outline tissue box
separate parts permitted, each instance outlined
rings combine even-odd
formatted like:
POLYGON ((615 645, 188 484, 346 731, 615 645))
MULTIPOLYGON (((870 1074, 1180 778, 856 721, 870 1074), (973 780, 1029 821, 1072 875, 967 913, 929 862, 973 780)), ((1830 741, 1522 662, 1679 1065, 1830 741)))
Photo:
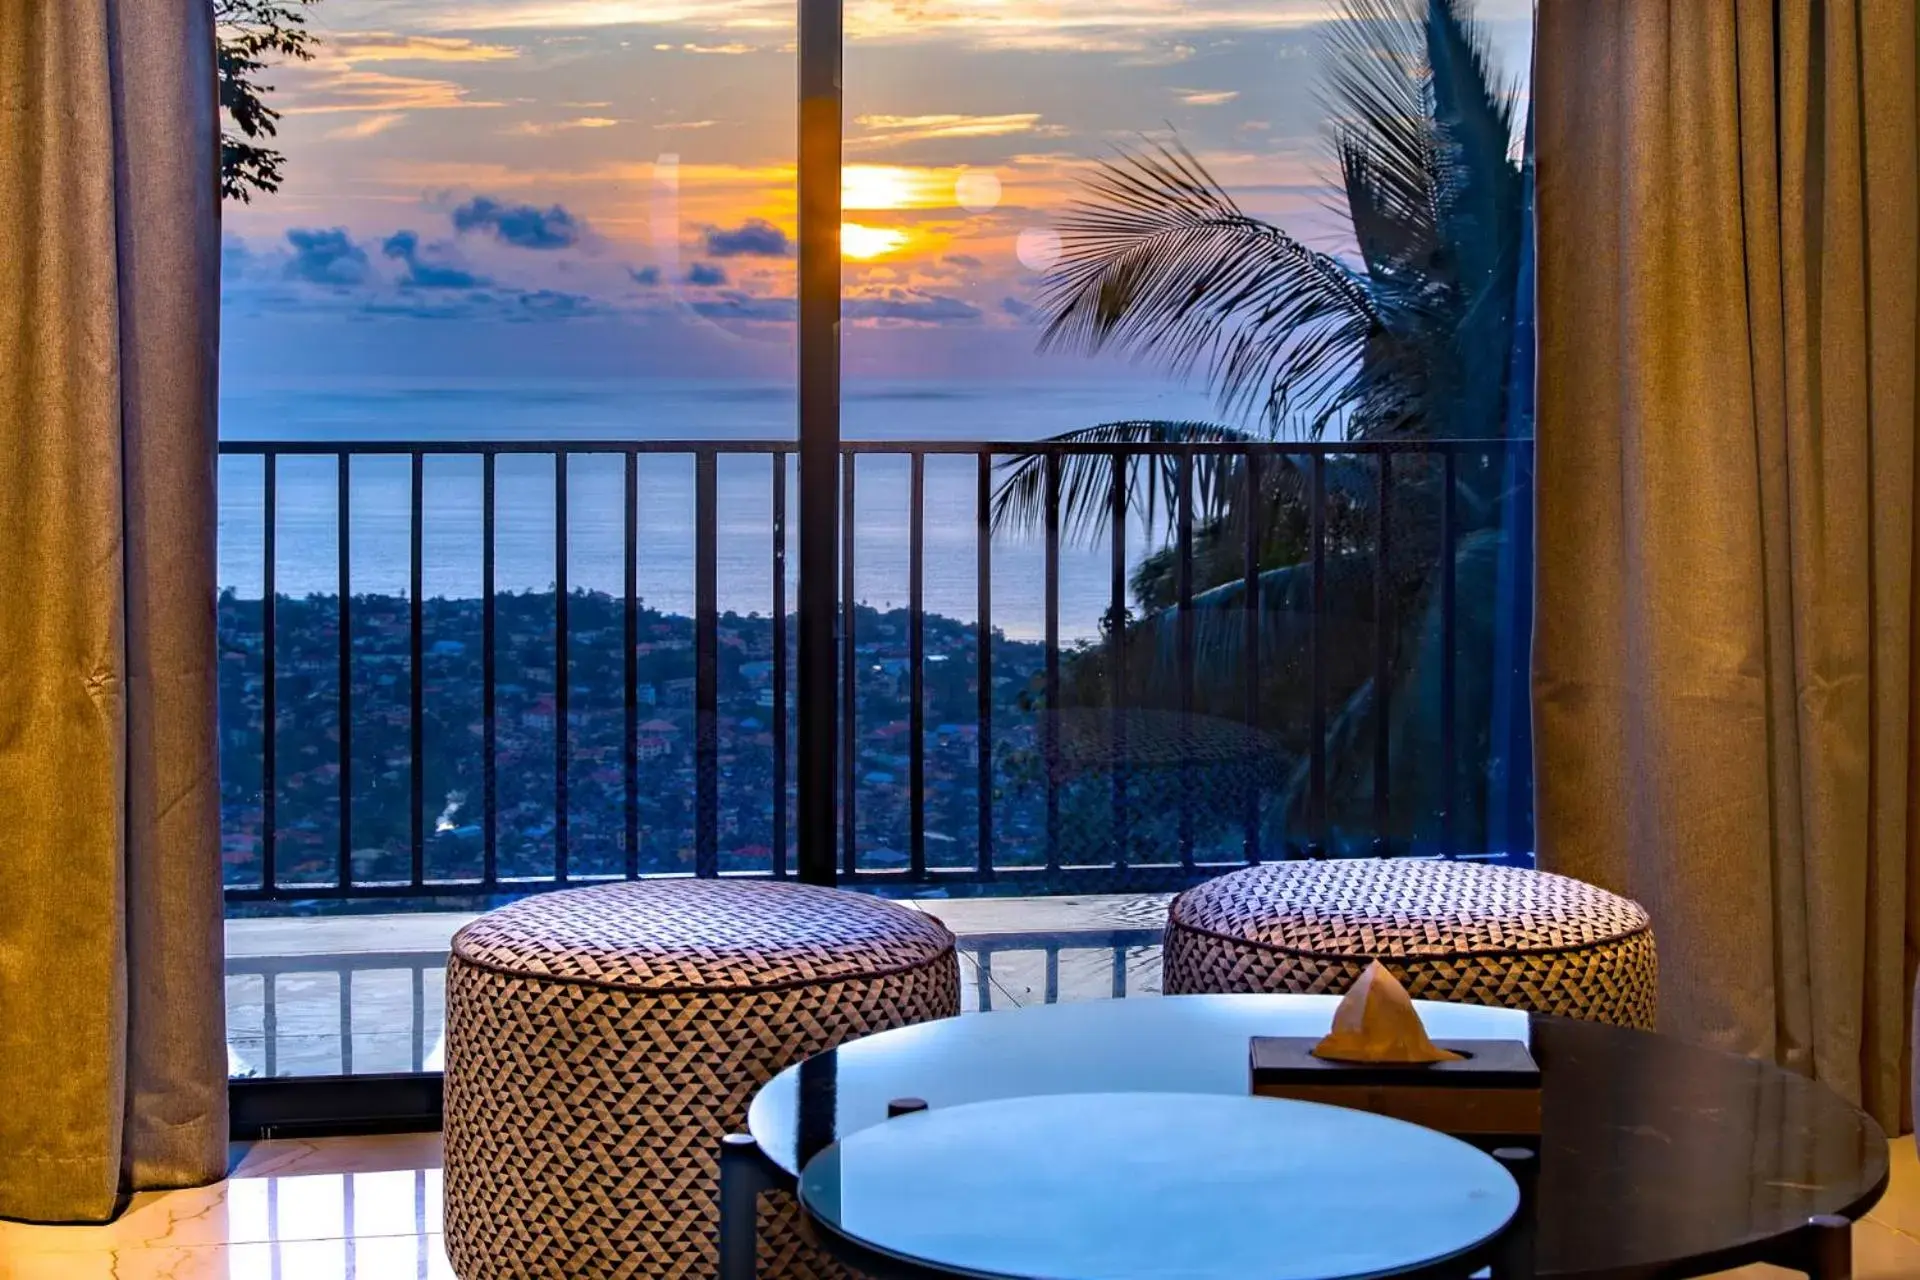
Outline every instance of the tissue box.
POLYGON ((1413 1065, 1339 1062, 1313 1057, 1314 1037, 1254 1037, 1250 1048, 1250 1081, 1253 1094, 1348 1107, 1400 1119, 1467 1139, 1537 1138, 1541 1132, 1541 1073, 1526 1044, 1518 1040, 1436 1041, 1440 1047, 1464 1055, 1460 1061, 1413 1065))

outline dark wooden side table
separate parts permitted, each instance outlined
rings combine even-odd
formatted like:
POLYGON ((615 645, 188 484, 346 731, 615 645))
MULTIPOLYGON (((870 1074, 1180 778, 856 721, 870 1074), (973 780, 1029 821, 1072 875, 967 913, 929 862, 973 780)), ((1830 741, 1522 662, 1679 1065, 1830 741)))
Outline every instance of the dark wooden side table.
MULTIPOLYGON (((1820 1280, 1851 1280, 1850 1224, 1878 1202, 1888 1178, 1887 1137, 1875 1122, 1824 1087, 1779 1068, 1643 1032, 1498 1010, 1422 1003, 1421 1012, 1435 1038, 1494 1038, 1527 1034, 1543 1071, 1544 1129, 1528 1200, 1516 1227, 1528 1244, 1501 1267, 1514 1280, 1651 1280, 1704 1275, 1760 1261, 1785 1266, 1820 1280)), ((721 1174, 721 1279, 744 1280, 753 1274, 754 1201, 764 1189, 792 1189, 808 1160, 841 1138, 886 1121, 890 1101, 911 1095, 937 1109, 994 1099, 1104 1091, 1246 1095, 1249 1037, 1317 1034, 1331 1019, 1333 997, 1232 995, 1169 997, 1042 1006, 920 1024, 855 1041, 784 1071, 757 1094, 750 1109, 748 1133, 725 1140, 721 1174)))

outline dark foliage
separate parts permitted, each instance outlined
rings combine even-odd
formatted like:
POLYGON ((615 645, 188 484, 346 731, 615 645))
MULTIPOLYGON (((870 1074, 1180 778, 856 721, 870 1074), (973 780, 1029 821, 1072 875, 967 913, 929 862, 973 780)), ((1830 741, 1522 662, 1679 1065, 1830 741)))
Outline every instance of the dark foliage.
POLYGON ((307 26, 306 8, 318 0, 212 0, 216 25, 219 102, 225 118, 221 141, 220 183, 223 198, 250 202, 254 195, 278 191, 283 175, 284 155, 267 143, 276 136, 280 113, 266 101, 273 88, 259 77, 278 61, 311 61, 318 38, 307 26))

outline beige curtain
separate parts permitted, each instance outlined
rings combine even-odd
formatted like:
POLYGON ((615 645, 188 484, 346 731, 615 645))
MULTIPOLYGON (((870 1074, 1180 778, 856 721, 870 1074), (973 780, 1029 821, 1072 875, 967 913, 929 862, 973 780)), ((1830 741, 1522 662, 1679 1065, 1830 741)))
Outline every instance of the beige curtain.
POLYGON ((100 1221, 126 1191, 206 1182, 223 1174, 226 1128, 215 704, 213 421, 218 299, 217 137, 209 5, 201 0, 0 0, 0 1217, 100 1221))
POLYGON ((1539 840, 1542 865, 1634 894, 1652 911, 1662 953, 1663 1021, 1670 1032, 1783 1062, 1823 1079, 1891 1125, 1902 1121, 1906 1011, 1920 912, 1916 815, 1915 380, 1919 234, 1915 0, 1542 0, 1538 18, 1539 332, 1539 559, 1535 675, 1539 840))

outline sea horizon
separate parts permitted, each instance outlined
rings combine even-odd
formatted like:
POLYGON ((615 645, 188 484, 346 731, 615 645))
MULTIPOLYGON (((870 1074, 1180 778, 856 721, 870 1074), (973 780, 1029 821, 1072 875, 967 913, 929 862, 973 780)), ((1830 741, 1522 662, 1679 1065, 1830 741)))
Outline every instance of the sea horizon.
MULTIPOLYGON (((222 386, 220 435, 227 441, 792 440, 795 428, 793 384, 772 380, 367 378, 359 380, 222 386)), ((1215 421, 1207 395, 1166 384, 1132 379, 1007 383, 849 379, 843 397, 843 439, 1025 441, 1127 417, 1215 421)), ((638 472, 639 595, 651 607, 681 616, 693 614, 693 455, 643 455, 638 472)), ((772 463, 750 453, 718 459, 719 607, 741 614, 772 613, 772 463)), ((278 464, 277 593, 331 595, 338 591, 336 464, 331 457, 282 456, 278 464)), ((965 455, 927 459, 925 487, 925 608, 961 622, 976 618, 976 461, 965 455)), ((462 599, 481 595, 481 463, 471 455, 428 457, 424 477, 422 540, 424 595, 462 599)), ((406 457, 361 454, 351 463, 351 591, 404 595, 409 589, 410 470, 406 457)), ((904 456, 874 455, 858 462, 855 531, 855 600, 881 609, 905 606, 909 591, 908 461, 904 456)), ((537 454, 501 455, 496 464, 496 590, 550 590, 555 582, 553 458, 537 454)), ((619 594, 624 591, 624 473, 618 454, 573 456, 568 479, 568 579, 570 587, 619 594)), ((263 591, 264 468, 257 456, 233 455, 220 459, 220 587, 254 599, 263 591)), ((1043 550, 1034 538, 995 535, 991 619, 1010 639, 1039 639, 1044 633, 1043 550)), ((1060 591, 1061 639, 1092 638, 1110 602, 1110 557, 1104 540, 1062 546, 1060 591)), ((798 501, 794 466, 788 463, 788 605, 797 602, 798 501)), ((1129 564, 1136 564, 1158 544, 1134 523, 1129 529, 1129 564)))

